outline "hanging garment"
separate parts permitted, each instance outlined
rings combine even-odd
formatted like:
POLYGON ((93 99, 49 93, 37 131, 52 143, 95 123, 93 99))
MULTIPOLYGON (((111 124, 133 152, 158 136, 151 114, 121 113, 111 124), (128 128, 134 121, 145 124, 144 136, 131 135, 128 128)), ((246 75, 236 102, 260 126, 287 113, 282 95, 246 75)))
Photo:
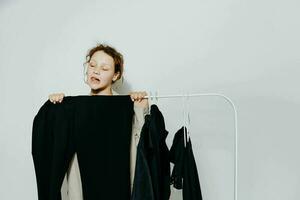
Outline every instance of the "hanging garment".
MULTIPOLYGON (((77 156, 77 153, 75 152, 74 156, 70 163, 69 169, 64 180, 65 181, 67 181, 62 184, 66 184, 66 189, 62 188, 62 199, 65 200, 83 200, 81 179, 77 156)), ((131 191, 132 191, 134 176, 136 157, 137 146, 139 141, 140 135, 141 130, 144 123, 144 118, 146 114, 149 114, 149 108, 148 106, 144 107, 141 107, 134 104, 134 112, 132 124, 131 144, 130 159, 130 167, 131 187, 131 191)), ((119 93, 114 90, 112 90, 113 95, 120 95, 119 93)))
POLYGON ((130 150, 133 114, 133 103, 129 95, 123 95, 113 96, 109 95, 89 96, 80 95, 82 96, 66 96, 61 104, 52 104, 50 100, 46 101, 39 110, 33 121, 32 134, 32 155, 35 169, 39 200, 61 200, 61 187, 63 179, 75 152, 77 152, 77 155, 81 178, 83 195, 84 200, 90 200, 109 199, 111 200, 130 199, 130 150))
POLYGON ((163 116, 156 104, 151 104, 150 114, 145 115, 145 122, 143 126, 141 131, 140 138, 137 149, 137 156, 136 161, 135 174, 132 193, 131 200, 168 200, 170 196, 170 171, 169 150, 165 142, 168 132, 165 128, 165 125, 163 116))
POLYGON ((197 168, 192 149, 191 139, 186 143, 186 147, 184 147, 184 128, 187 132, 187 128, 183 126, 176 132, 173 141, 172 145, 170 149, 170 160, 174 165, 172 172, 171 179, 171 184, 173 184, 173 187, 177 189, 182 189, 183 200, 202 200, 202 196, 201 191, 197 168))

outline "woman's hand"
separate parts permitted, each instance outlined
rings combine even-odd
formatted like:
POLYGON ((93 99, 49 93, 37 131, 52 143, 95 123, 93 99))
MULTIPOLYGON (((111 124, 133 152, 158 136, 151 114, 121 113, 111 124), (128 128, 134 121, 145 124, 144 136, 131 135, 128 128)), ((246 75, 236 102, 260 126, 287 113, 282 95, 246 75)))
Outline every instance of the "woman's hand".
POLYGON ((130 92, 129 94, 131 97, 132 101, 134 101, 134 104, 140 107, 141 107, 145 108, 149 106, 148 101, 148 100, 149 99, 145 98, 142 97, 147 96, 147 92, 143 91, 141 92, 130 92))
POLYGON ((61 103, 65 95, 64 93, 53 93, 55 94, 50 94, 49 96, 49 100, 53 103, 55 104, 57 102, 61 103))

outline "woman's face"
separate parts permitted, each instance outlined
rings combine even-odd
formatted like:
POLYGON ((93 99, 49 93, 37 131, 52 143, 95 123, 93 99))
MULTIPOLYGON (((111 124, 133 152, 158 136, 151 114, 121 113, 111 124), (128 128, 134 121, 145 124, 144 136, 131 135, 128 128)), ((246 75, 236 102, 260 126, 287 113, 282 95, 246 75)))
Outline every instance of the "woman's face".
POLYGON ((92 89, 96 90, 101 89, 101 90, 106 88, 111 85, 112 81, 117 79, 118 73, 114 73, 114 61, 112 57, 104 52, 105 51, 96 51, 92 56, 87 66, 87 83, 90 87, 92 89))

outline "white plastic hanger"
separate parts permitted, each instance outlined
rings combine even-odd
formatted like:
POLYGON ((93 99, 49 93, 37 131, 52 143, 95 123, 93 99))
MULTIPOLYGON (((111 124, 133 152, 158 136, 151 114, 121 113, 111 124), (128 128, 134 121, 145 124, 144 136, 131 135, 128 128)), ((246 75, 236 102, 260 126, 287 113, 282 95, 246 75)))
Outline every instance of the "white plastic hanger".
POLYGON ((183 116, 182 114, 183 119, 182 117, 183 123, 181 124, 183 124, 184 140, 184 147, 186 147, 186 138, 187 140, 186 133, 186 116, 185 118, 186 112, 186 105, 185 107, 186 101, 186 96, 184 95, 182 95, 182 102, 183 110, 182 108, 183 112, 183 116))
POLYGON ((184 134, 184 147, 186 147, 186 143, 189 141, 190 137, 190 130, 189 132, 190 126, 190 121, 188 101, 188 96, 189 98, 188 92, 186 95, 182 95, 183 99, 182 97, 183 103, 183 118, 184 134))
POLYGON ((187 105, 186 103, 187 107, 187 137, 188 135, 187 139, 188 143, 190 139, 190 116, 189 101, 189 93, 187 93, 187 99, 186 97, 187 102, 186 100, 187 105))
POLYGON ((150 96, 150 101, 148 105, 149 107, 149 111, 151 109, 151 105, 154 104, 156 104, 157 106, 158 102, 158 93, 159 92, 155 91, 155 95, 152 95, 152 91, 149 90, 149 92, 148 90, 149 94, 147 98, 149 99, 150 96))

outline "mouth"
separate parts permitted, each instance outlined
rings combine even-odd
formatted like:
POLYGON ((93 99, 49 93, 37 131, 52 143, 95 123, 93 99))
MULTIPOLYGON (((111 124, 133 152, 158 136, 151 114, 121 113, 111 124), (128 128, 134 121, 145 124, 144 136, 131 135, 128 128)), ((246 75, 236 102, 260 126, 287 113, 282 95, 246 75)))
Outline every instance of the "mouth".
POLYGON ((101 80, 95 77, 91 77, 90 79, 92 83, 99 83, 100 81, 101 80))

